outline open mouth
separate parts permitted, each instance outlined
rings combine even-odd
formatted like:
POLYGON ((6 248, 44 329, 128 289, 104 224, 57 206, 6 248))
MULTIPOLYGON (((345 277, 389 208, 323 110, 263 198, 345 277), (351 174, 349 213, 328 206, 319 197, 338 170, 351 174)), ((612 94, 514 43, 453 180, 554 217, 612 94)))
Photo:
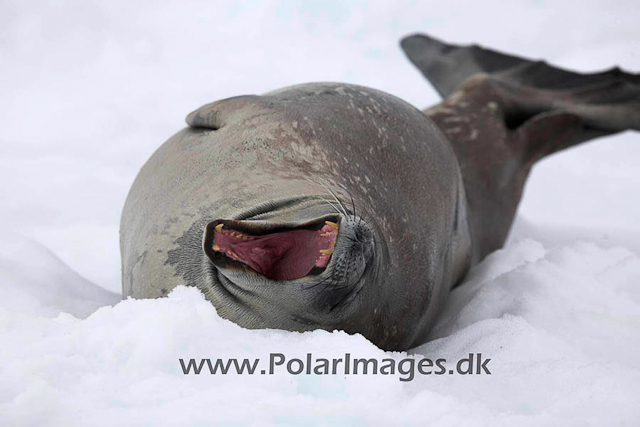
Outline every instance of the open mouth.
POLYGON ((218 260, 220 256, 241 263, 272 280, 295 280, 309 275, 321 273, 328 265, 337 241, 339 226, 339 217, 319 219, 299 226, 265 226, 254 221, 218 220, 211 224, 214 237, 205 242, 205 250, 218 260))

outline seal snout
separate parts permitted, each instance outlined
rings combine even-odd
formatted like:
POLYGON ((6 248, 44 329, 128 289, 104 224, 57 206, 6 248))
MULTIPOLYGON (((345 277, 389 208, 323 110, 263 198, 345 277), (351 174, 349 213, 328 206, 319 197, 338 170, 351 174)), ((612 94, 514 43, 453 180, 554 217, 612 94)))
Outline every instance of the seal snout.
POLYGON ((299 279, 308 275, 320 274, 328 265, 334 250, 338 237, 340 218, 333 216, 329 218, 324 217, 301 225, 281 225, 259 221, 243 220, 218 220, 210 224, 205 235, 205 251, 215 265, 225 268, 237 268, 239 263, 270 279, 281 281, 299 279))

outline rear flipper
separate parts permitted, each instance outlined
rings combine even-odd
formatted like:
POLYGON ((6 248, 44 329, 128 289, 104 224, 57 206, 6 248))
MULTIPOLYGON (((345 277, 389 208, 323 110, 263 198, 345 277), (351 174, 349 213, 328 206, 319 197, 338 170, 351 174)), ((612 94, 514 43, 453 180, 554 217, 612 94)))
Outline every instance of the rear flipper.
POLYGON ((456 153, 464 185, 470 231, 473 243, 472 261, 476 262, 503 245, 516 212, 527 177, 533 164, 547 155, 597 137, 613 134, 628 129, 640 130, 640 76, 623 72, 616 68, 601 73, 581 74, 559 69, 542 62, 536 62, 478 47, 449 45, 422 34, 404 38, 402 46, 408 56, 445 99, 425 112, 443 132, 456 153))
POLYGON ((496 99, 501 105, 505 127, 511 130, 519 129, 527 146, 524 151, 525 161, 532 162, 551 153, 594 138, 615 133, 629 129, 640 130, 640 74, 631 74, 615 68, 600 73, 584 74, 564 70, 549 65, 542 61, 532 61, 483 48, 476 45, 464 46, 450 45, 424 35, 413 35, 403 39, 401 43, 403 49, 409 58, 429 80, 444 98, 461 88, 464 82, 476 75, 485 75, 496 95, 496 99), (560 138, 554 138, 560 130, 562 134, 560 138))

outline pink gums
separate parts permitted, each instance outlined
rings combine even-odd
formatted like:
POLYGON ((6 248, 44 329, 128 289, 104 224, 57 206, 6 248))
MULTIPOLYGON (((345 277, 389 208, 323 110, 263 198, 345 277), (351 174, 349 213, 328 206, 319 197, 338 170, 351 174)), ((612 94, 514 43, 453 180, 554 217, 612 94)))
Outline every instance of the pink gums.
POLYGON ((248 235, 234 230, 223 228, 215 231, 213 249, 218 252, 223 253, 232 259, 242 262, 257 272, 271 279, 278 280, 293 280, 306 276, 315 267, 325 268, 328 263, 337 238, 338 231, 328 225, 324 225, 321 230, 298 229, 257 236, 248 235), (321 250, 330 252, 321 253, 321 250))

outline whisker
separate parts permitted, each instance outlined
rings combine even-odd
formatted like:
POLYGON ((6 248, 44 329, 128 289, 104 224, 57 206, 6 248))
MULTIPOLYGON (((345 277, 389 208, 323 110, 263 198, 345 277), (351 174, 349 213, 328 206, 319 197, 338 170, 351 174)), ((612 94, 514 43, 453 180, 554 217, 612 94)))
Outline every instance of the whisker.
MULTIPOLYGON (((359 217, 358 216, 356 209, 356 203, 353 199, 353 196, 350 191, 347 191, 348 195, 349 193, 349 197, 351 200, 351 205, 353 208, 353 218, 354 220, 359 217)), ((358 222, 358 224, 359 224, 362 219, 361 218, 358 222)))
POLYGON ((331 202, 324 198, 325 197, 320 196, 324 202, 330 205, 337 213, 342 214, 342 212, 331 202))
POLYGON ((353 216, 354 220, 356 219, 357 215, 355 203, 352 195, 349 191, 348 194, 350 198, 353 210, 353 216))
POLYGON ((335 200, 342 208, 345 217, 348 217, 349 215, 347 212, 347 210, 343 203, 338 198, 334 191, 323 183, 321 182, 320 184, 332 195, 335 200))
MULTIPOLYGON (((346 239, 354 243, 361 243, 359 244, 366 243, 366 242, 361 241, 345 235, 342 238, 346 239)), ((377 245, 381 242, 373 236, 371 239, 371 241, 377 245)))
POLYGON ((331 279, 331 275, 330 275, 319 282, 307 287, 306 289, 310 289, 322 284, 323 283, 330 279, 331 279))
POLYGON ((331 279, 327 285, 322 289, 321 293, 323 293, 327 290, 334 278, 335 270, 336 272, 335 267, 331 272, 330 276, 328 277, 331 279))

